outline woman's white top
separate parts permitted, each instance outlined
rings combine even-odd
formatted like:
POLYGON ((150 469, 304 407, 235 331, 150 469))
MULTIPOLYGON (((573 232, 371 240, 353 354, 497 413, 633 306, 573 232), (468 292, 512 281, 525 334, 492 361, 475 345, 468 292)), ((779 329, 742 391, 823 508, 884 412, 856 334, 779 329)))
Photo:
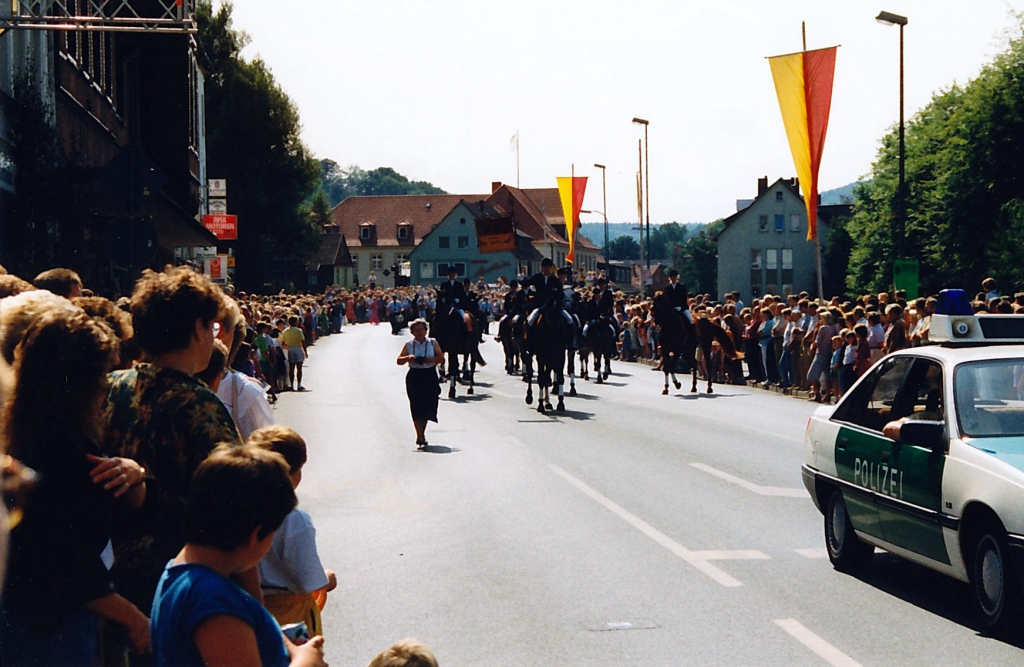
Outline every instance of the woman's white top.
MULTIPOLYGON (((406 347, 407 353, 415 357, 419 356, 434 357, 435 355, 434 339, 428 337, 421 343, 414 338, 406 343, 406 347)), ((436 366, 436 363, 419 363, 415 361, 409 361, 410 368, 428 369, 436 366)))

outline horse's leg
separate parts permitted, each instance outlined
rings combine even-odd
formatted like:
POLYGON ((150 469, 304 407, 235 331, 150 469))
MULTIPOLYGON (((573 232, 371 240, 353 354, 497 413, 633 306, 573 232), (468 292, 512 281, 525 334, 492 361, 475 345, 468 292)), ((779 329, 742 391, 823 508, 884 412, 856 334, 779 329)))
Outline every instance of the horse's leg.
POLYGON ((469 378, 468 376, 469 386, 466 393, 469 395, 474 395, 474 384, 475 376, 476 360, 470 354, 469 363, 469 378))
POLYGON ((451 352, 453 353, 449 353, 449 361, 448 365, 449 371, 448 375, 449 387, 448 398, 453 400, 456 396, 456 384, 458 375, 459 363, 457 353, 451 352))
MULTIPOLYGON (((574 355, 572 350, 568 350, 567 355, 569 363, 568 366, 570 381, 570 388, 569 395, 574 397, 577 396, 577 392, 575 384, 575 372, 574 355)), ((564 384, 564 376, 560 367, 559 370, 559 398, 560 396, 559 404, 562 404, 561 398, 562 394, 562 384, 564 384)))
MULTIPOLYGON (((562 412, 565 410, 564 399, 564 376, 560 369, 556 374, 557 393, 558 397, 557 406, 556 405, 557 411, 562 412)), ((570 395, 576 395, 574 385, 570 391, 570 395)))
POLYGON ((692 380, 691 393, 697 393, 698 373, 698 366, 695 353, 691 365, 692 380))
POLYGON ((674 387, 677 391, 682 387, 676 376, 676 368, 678 364, 679 352, 672 352, 671 355, 666 355, 665 362, 668 363, 670 357, 671 361, 670 371, 674 387))
POLYGON ((533 401, 532 378, 532 374, 526 370, 526 366, 524 365, 523 381, 527 382, 528 388, 525 400, 528 405, 532 405, 533 401))
POLYGON ((668 395, 669 391, 669 367, 668 360, 669 358, 667 354, 663 360, 663 364, 662 368, 664 375, 664 383, 663 388, 662 395, 668 395))

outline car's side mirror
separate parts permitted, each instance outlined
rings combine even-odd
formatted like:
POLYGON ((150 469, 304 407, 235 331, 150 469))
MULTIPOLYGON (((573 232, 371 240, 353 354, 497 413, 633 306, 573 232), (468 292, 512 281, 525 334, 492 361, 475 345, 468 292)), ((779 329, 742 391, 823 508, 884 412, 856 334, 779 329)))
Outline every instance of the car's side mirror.
POLYGON ((944 451, 947 443, 945 423, 941 421, 921 420, 908 420, 903 422, 900 431, 900 443, 924 447, 937 451, 944 451))

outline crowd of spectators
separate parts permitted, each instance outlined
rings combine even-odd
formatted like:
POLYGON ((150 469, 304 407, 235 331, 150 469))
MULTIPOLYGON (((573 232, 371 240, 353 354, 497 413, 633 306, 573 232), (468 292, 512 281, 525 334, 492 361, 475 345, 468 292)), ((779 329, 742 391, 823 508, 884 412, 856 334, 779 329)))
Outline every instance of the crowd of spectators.
MULTIPOLYGON (((336 317, 344 294, 255 296, 220 288, 187 267, 144 272, 130 297, 114 302, 88 292, 75 272, 59 268, 42 273, 31 283, 0 270, 0 430, 5 504, 0 504, 0 665, 170 665, 231 664, 315 666, 324 664, 320 611, 338 580, 319 560, 312 521, 296 505, 295 493, 308 452, 297 432, 273 424, 272 400, 277 392, 301 387, 301 365, 318 337, 341 331, 342 319, 336 317), (297 620, 317 637, 286 636, 281 627, 297 620)), ((437 665, 427 648, 407 639, 374 659, 380 665, 437 665)))

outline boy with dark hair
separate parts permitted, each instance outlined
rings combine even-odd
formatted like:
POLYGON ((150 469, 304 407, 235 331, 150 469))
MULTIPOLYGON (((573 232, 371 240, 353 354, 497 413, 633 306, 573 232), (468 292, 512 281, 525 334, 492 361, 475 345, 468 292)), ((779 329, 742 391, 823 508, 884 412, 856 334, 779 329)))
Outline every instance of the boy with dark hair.
POLYGON ((224 446, 217 448, 197 469, 189 488, 185 511, 185 546, 165 569, 158 585, 152 609, 151 622, 155 666, 162 667, 221 664, 313 666, 323 665, 323 638, 319 636, 298 647, 286 641, 277 623, 261 604, 230 579, 253 568, 270 548, 276 531, 296 503, 282 456, 253 446, 224 446))
POLYGON ((38 274, 33 281, 33 285, 39 289, 44 289, 68 299, 83 296, 83 284, 78 274, 70 269, 62 268, 54 268, 38 274))
MULTIPOLYGON (((260 562, 259 569, 265 605, 281 625, 305 622, 311 635, 322 634, 321 610, 326 602, 326 594, 337 587, 335 572, 323 568, 316 545, 316 530, 308 514, 296 507, 285 519, 274 539, 271 549, 260 562)), ((307 460, 306 443, 296 431, 283 426, 268 426, 252 432, 247 444, 282 455, 289 468, 289 476, 293 489, 297 489, 302 479, 302 469, 307 460)))

